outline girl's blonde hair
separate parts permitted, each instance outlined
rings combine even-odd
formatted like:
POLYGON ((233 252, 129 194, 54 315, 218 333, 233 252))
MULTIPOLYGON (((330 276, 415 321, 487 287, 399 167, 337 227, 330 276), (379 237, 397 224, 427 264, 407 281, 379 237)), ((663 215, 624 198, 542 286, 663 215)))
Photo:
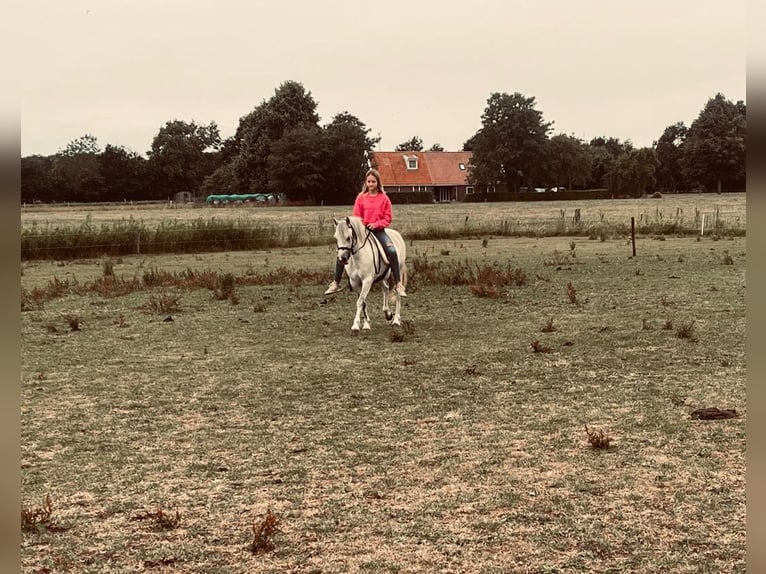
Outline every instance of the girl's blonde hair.
POLYGON ((371 175, 376 179, 378 186, 378 191, 383 192, 385 191, 382 183, 380 173, 376 169, 372 168, 366 172, 361 193, 367 193, 367 186, 366 182, 367 178, 371 175))

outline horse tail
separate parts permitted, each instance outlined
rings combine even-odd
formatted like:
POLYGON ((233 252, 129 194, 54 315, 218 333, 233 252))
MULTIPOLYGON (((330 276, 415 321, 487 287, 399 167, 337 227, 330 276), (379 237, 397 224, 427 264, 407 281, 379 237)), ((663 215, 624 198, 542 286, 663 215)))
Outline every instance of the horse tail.
POLYGON ((401 262, 400 269, 401 280, 404 287, 406 288, 407 282, 407 270, 405 262, 401 262))

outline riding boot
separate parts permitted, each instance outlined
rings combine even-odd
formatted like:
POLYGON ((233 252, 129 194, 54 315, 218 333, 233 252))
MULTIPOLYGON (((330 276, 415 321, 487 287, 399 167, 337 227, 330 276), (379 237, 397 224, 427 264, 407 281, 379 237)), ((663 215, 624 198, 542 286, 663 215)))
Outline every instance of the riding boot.
POLYGON ((392 275, 394 279, 395 284, 397 284, 401 281, 400 276, 400 268, 398 259, 398 255, 394 247, 386 251, 389 261, 391 269, 392 275))

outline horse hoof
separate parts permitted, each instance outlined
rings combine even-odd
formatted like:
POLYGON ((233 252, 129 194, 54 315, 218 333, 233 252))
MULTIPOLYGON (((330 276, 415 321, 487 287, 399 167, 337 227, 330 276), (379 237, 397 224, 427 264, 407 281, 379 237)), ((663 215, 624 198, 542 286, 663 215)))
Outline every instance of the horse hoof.
POLYGON ((387 311, 386 310, 385 315, 386 320, 390 322, 393 318, 393 313, 389 311, 387 311))

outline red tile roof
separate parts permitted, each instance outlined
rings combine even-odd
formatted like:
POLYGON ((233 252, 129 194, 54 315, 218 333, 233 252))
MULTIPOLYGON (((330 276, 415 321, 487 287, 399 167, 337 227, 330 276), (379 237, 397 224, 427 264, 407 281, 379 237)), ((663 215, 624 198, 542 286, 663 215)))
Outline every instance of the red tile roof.
POLYGON ((380 152, 376 151, 373 155, 384 187, 389 186, 409 186, 416 185, 427 186, 466 185, 467 170, 460 170, 460 164, 467 166, 472 154, 466 151, 456 152, 440 152, 434 151, 416 152, 408 151, 380 152), (406 158, 415 156, 418 160, 418 168, 414 170, 407 169, 407 163, 406 158))
POLYGON ((460 151, 458 152, 426 152, 429 170, 431 174, 433 185, 466 185, 467 170, 469 162, 472 156, 472 152, 468 151, 460 151), (461 163, 465 169, 460 169, 461 163))
POLYGON ((431 185, 431 177, 427 163, 423 160, 424 152, 408 152, 374 152, 374 159, 377 164, 377 168, 380 173, 384 188, 386 185, 393 186, 431 185), (418 158, 418 168, 414 170, 407 169, 407 163, 406 158, 414 156, 418 158))

